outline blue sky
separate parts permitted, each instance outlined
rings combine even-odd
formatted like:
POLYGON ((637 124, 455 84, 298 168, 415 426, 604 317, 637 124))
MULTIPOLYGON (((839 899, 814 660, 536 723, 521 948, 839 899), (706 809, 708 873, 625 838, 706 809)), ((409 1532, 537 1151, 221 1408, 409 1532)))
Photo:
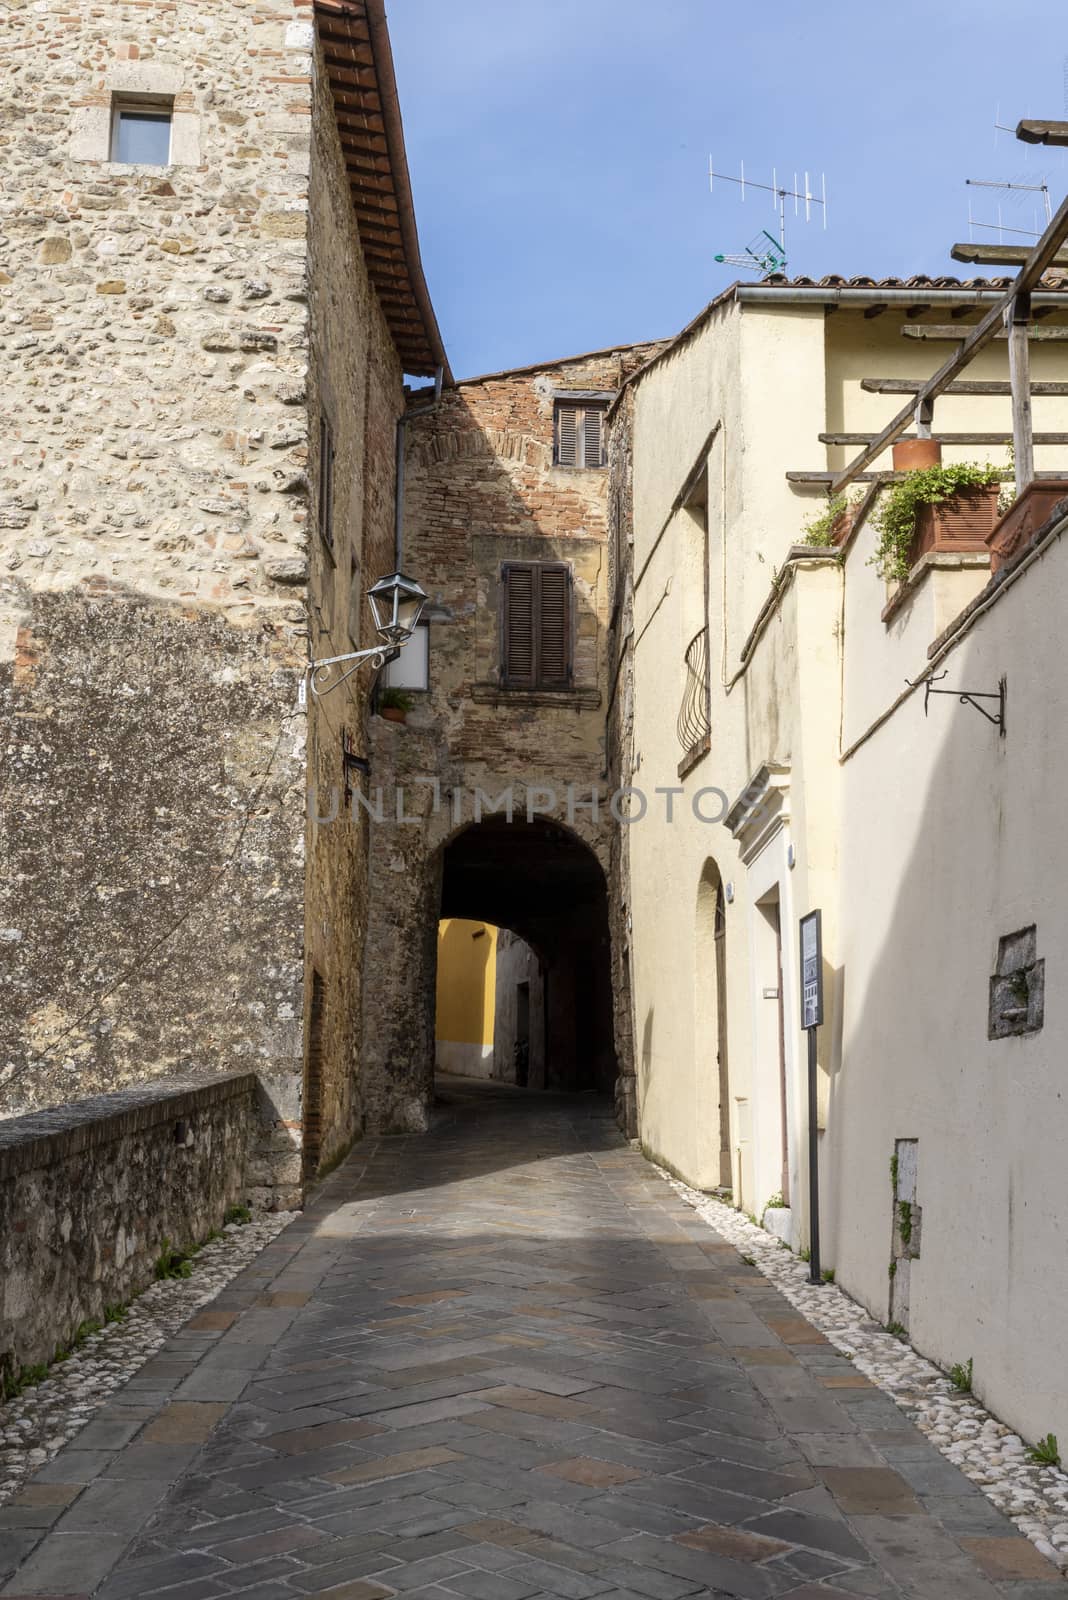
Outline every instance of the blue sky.
POLYGON ((1068 14, 1056 0, 1021 0, 1009 11, 992 0, 901 0, 893 6, 845 1, 644 0, 392 0, 389 17, 425 271, 454 372, 462 376, 674 333, 738 273, 712 259, 718 251, 742 249, 763 226, 774 225, 770 197, 707 184, 709 153, 720 170, 770 182, 771 168, 827 173, 829 226, 787 220, 790 273, 898 275, 979 271, 951 263, 948 246, 967 237, 968 195, 976 217, 1012 225, 1030 229, 1038 196, 1014 197, 965 188, 965 177, 1050 183, 1055 208, 1068 186, 1066 152, 1025 147, 992 126, 1028 116, 1064 117, 1068 14))

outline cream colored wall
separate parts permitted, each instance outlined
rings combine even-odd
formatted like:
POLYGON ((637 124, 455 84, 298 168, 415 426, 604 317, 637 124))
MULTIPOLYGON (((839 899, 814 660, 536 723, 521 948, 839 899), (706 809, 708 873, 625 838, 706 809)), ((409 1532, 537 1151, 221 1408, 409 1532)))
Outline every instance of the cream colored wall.
MULTIPOLYGON (((835 1192, 833 1108, 841 1072, 842 995, 847 973, 839 927, 841 804, 839 754, 887 712, 925 663, 927 647, 987 581, 981 561, 934 558, 927 576, 888 624, 880 619, 889 594, 871 562, 874 526, 863 528, 846 561, 804 562, 789 579, 736 684, 742 647, 802 526, 825 502, 786 483, 786 471, 836 464, 846 453, 818 443, 821 431, 876 431, 902 401, 860 390, 861 376, 927 376, 943 347, 900 337, 901 313, 870 320, 856 312, 726 305, 697 334, 639 381, 634 402, 635 541, 635 775, 650 804, 646 817, 628 830, 632 896, 635 1031, 642 1138, 649 1149, 700 1186, 716 1182, 719 1114, 711 1007, 707 1004, 708 948, 699 935, 697 899, 710 859, 735 890, 726 921, 731 1147, 744 1207, 757 1210, 780 1187, 781 1145, 777 1044, 763 990, 775 988, 767 903, 777 897, 782 927, 790 1189, 797 1204, 789 1225, 795 1243, 807 1238, 805 1062, 796 1004, 796 918, 816 905, 823 910, 828 1018, 820 1034, 820 1112, 829 1195, 835 1192), (711 751, 684 780, 674 775, 682 751, 673 725, 684 687, 683 650, 692 635, 695 599, 703 576, 694 571, 692 522, 684 510, 671 515, 672 504, 714 428, 708 459, 708 608, 713 702, 711 751), (732 803, 764 761, 786 766, 784 808, 777 832, 753 855, 752 843, 694 819, 690 802, 701 787, 715 784, 732 803), (673 824, 655 788, 678 784, 673 824)), ((938 402, 936 426, 957 431, 1008 428, 1007 398, 946 397, 938 402)), ((1005 353, 1000 345, 975 368, 975 376, 1004 377, 1005 353)), ((1001 448, 946 449, 946 459, 1006 459, 1001 448)), ((1037 347, 1035 377, 1058 374, 1051 347, 1037 347)), ((1045 427, 1068 426, 1064 402, 1046 402, 1045 427)), ((834 1204, 824 1223, 825 1258, 834 1262, 834 1204)))
MULTIPOLYGON (((738 1204, 755 1211, 780 1187, 781 1135, 774 1028, 774 939, 766 912, 777 898, 782 926, 792 1244, 808 1240, 804 1038, 798 1020, 796 918, 817 905, 823 912, 827 1015, 819 1036, 823 1260, 880 1321, 887 1316, 892 1212, 889 1165, 896 1137, 918 1138, 922 1247, 911 1273, 911 1338, 942 1365, 974 1357, 979 1396, 1029 1437, 1068 1429, 1068 1386, 1058 1342, 1068 1303, 1062 1194, 1068 1115, 1057 1008, 1068 944, 1068 846, 1060 819, 1066 727, 1060 632, 1068 607, 1068 550, 1056 548, 1001 598, 943 663, 952 684, 994 690, 1003 672, 1008 682, 1008 738, 952 697, 933 699, 925 720, 920 695, 905 688, 929 664, 928 647, 987 581, 982 565, 935 561, 889 623, 881 618, 889 594, 871 563, 875 529, 863 528, 844 562, 809 556, 792 562, 738 682, 726 692, 744 641, 802 524, 822 503, 787 486, 785 471, 832 465, 845 454, 817 443, 820 431, 877 431, 901 400, 859 390, 860 376, 929 376, 946 347, 901 339, 897 312, 866 322, 859 313, 758 312, 727 305, 680 352, 653 367, 635 389, 635 783, 649 796, 648 814, 628 830, 636 1049, 641 1136, 648 1150, 700 1187, 716 1183, 719 1117, 708 883, 711 858, 734 891, 726 919, 731 1145, 738 1204), (674 726, 694 605, 690 524, 670 507, 715 422, 722 424, 709 452, 709 597, 713 698, 711 750, 684 780, 674 776, 681 752, 674 726), (1031 1038, 987 1041, 988 991, 1000 937, 1035 921, 1047 970, 1047 1024, 1031 1038), (697 789, 716 784, 733 803, 763 762, 775 763, 775 821, 766 828, 700 824, 689 806, 697 789), (656 786, 677 785, 671 826, 656 786)), ((936 404, 937 430, 1007 430, 1007 397, 947 397, 936 404)), ((1034 378, 1065 380, 1059 345, 1034 348, 1034 378)), ((1068 405, 1039 397, 1037 427, 1068 432, 1068 405)), ((1001 344, 976 361, 968 377, 1005 377, 1001 344)), ((945 459, 1006 459, 1000 447, 946 448, 945 459)), ((1065 452, 1043 449, 1039 470, 1054 470, 1065 452)))
POLYGON ((1003 673, 1008 679, 1007 737, 951 697, 933 700, 925 721, 921 695, 913 695, 843 767, 842 946, 848 953, 842 1072, 832 1104, 838 1169, 836 1211, 838 1279, 880 1318, 886 1317, 891 1209, 889 1166, 895 1137, 918 1137, 921 1256, 911 1267, 911 1337, 919 1349, 944 1365, 974 1357, 976 1390, 986 1404, 1032 1439, 1050 1430, 1068 1436, 1068 1373, 1063 1360, 1063 1328, 1068 1312, 1064 1186, 1068 1118, 1061 995, 1068 952, 1068 845, 1062 818, 1068 697, 1063 670, 1063 618, 1068 612, 1068 547, 1061 541, 1007 592, 943 662, 950 684, 992 690, 1003 673), (1038 955, 1046 960, 1046 1021, 1041 1033, 1019 1039, 987 1040, 988 993, 999 937, 1036 922, 1038 955))
MULTIPOLYGON (((648 814, 629 828, 634 947, 635 1035, 642 1138, 647 1148, 702 1188, 719 1182, 720 1115, 715 1006, 707 998, 715 977, 707 925, 712 903, 700 890, 711 860, 736 892, 726 917, 730 1145, 743 1176, 740 1200, 755 1209, 781 1188, 781 1128, 777 1025, 769 1036, 761 1007, 752 1008, 751 948, 757 935, 737 846, 721 819, 757 766, 767 759, 789 760, 798 736, 798 673, 786 647, 761 649, 758 672, 727 693, 725 688, 776 568, 797 538, 803 507, 787 485, 775 451, 790 457, 803 448, 799 414, 809 415, 823 397, 823 314, 745 313, 732 306, 638 385, 635 409, 635 784, 648 798, 648 814), (703 546, 689 512, 670 508, 713 430, 717 430, 708 453, 708 610, 713 698, 711 750, 682 780, 676 774, 683 752, 674 726, 685 685, 683 653, 695 629, 695 599, 703 603, 704 578, 693 557, 703 546), (667 821, 665 787, 675 787, 673 822, 667 821), (708 818, 706 823, 694 814, 695 797, 708 818)), ((792 976, 794 911, 785 862, 789 833, 783 832, 758 867, 762 893, 780 892, 785 961, 792 976)), ((787 1049, 790 1107, 796 1097, 796 1040, 787 1049)), ((830 575, 832 629, 837 619, 837 567, 830 575)), ((776 619, 774 637, 791 636, 795 625, 776 619)))
MULTIPOLYGON (((717 422, 730 438, 738 433, 737 318, 728 308, 700 335, 667 360, 637 388, 634 447, 635 696, 633 785, 646 795, 649 811, 627 831, 631 870, 635 1052, 642 1139, 647 1149, 701 1188, 719 1183, 719 1089, 714 1040, 696 1038, 696 1014, 715 972, 699 971, 697 925, 700 898, 705 938, 700 941, 705 965, 711 908, 698 889, 707 859, 713 856, 725 880, 733 873, 733 851, 722 827, 696 822, 689 807, 698 788, 720 782, 712 754, 684 784, 676 777, 681 751, 675 725, 685 685, 683 653, 700 619, 694 615, 695 596, 703 607, 704 585, 693 564, 694 520, 687 511, 679 512, 656 544, 673 502, 717 422), (657 787, 683 789, 671 798, 676 819, 667 822, 668 796, 654 794, 657 787)), ((709 505, 710 539, 718 561, 721 529, 717 445, 710 463, 709 505)), ((741 1035, 731 1046, 742 1059, 746 1042, 741 1035)), ((724 809, 712 796, 710 816, 724 809)))

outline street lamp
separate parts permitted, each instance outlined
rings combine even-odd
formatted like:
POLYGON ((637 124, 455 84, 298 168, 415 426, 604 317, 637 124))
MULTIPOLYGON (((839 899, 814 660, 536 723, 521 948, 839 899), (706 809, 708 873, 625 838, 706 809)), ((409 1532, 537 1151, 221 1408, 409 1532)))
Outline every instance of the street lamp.
POLYGON ((402 645, 410 639, 427 600, 426 594, 418 583, 397 572, 379 580, 367 593, 378 633, 392 644, 402 645))
POLYGON ((418 583, 399 572, 378 579, 367 593, 377 631, 385 643, 367 649, 309 662, 301 679, 299 699, 300 707, 307 705, 307 687, 309 683, 313 694, 318 698, 340 685, 356 672, 363 661, 379 669, 410 640, 427 601, 427 595, 418 583), (332 670, 343 663, 352 663, 348 670, 335 677, 332 670))

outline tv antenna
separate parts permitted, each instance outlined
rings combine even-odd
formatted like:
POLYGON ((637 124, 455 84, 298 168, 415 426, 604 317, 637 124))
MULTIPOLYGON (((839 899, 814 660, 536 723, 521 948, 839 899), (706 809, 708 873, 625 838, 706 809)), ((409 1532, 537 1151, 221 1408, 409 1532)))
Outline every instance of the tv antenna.
POLYGON ((778 180, 777 169, 773 168, 771 186, 749 179, 745 176, 744 161, 740 161, 740 176, 736 178, 714 170, 711 155, 709 161, 709 185, 711 193, 716 179, 739 186, 743 203, 747 188, 773 194, 772 207, 778 218, 778 238, 763 228, 742 252, 716 254, 715 260, 767 275, 780 272, 786 267, 786 217, 788 200, 793 199, 794 215, 798 217, 803 203, 805 223, 811 220, 813 206, 820 206, 824 230, 827 225, 827 200, 825 175, 820 173, 818 194, 810 186, 810 173, 804 172, 804 188, 799 188, 798 173, 794 172, 792 188, 778 180))
MULTIPOLYGON (((1044 181, 1037 183, 1027 183, 1020 181, 979 180, 968 178, 964 180, 967 186, 993 190, 1006 194, 1010 202, 1019 204, 1021 196, 1026 193, 1041 194, 1047 227, 1052 218, 1049 184, 1044 181)), ((972 209, 972 199, 969 193, 968 215, 969 241, 973 240, 973 229, 977 228, 998 233, 1000 243, 1005 233, 1036 238, 1040 237, 1043 230, 1037 226, 1038 217, 1037 210, 1034 217, 1036 226, 1033 230, 1009 225, 1003 222, 1001 201, 997 205, 997 222, 988 222, 975 218, 972 209)))

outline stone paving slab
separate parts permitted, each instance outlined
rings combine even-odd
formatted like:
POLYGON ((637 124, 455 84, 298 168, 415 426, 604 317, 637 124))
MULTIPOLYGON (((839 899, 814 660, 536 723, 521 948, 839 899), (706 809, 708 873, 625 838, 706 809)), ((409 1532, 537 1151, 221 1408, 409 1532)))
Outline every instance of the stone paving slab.
POLYGON ((314 1204, 166 1348, 0 1514, 0 1593, 8 1600, 220 1600, 240 1594, 258 1600, 420 1600, 724 1600, 844 1600, 1053 1600, 1066 1590, 1056 1571, 916 1429, 683 1202, 619 1136, 599 1103, 495 1088, 449 1086, 446 1112, 433 1136, 368 1142, 328 1180, 314 1204))

